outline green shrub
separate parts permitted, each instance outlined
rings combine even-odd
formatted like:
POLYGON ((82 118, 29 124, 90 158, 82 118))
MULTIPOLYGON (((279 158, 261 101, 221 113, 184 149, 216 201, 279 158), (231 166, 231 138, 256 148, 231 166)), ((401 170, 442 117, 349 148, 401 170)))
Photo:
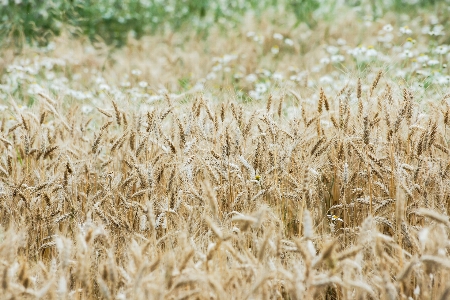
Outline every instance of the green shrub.
MULTIPOLYGON (((120 46, 125 43, 130 32, 138 38, 144 35, 168 29, 173 30, 182 30, 188 27, 195 30, 208 30, 215 23, 221 23, 225 22, 238 23, 248 11, 252 11, 256 16, 260 16, 269 9, 275 11, 281 7, 281 11, 291 13, 297 20, 297 25, 304 22, 311 27, 315 25, 317 16, 335 10, 338 0, 249 0, 245 1, 239 0, 222 1, 218 0, 71 0, 36 1, 30 0, 4 0, 0 4, 0 38, 2 45, 13 46, 21 48, 24 43, 44 45, 55 35, 59 35, 64 28, 77 28, 71 32, 78 32, 87 36, 91 39, 101 39, 107 43, 120 46)), ((413 0, 353 0, 346 5, 357 5, 363 7, 372 7, 374 16, 379 10, 383 13, 392 9, 412 7, 404 4, 413 0)), ((427 7, 440 3, 444 5, 447 1, 419 1, 418 7, 427 7)))
POLYGON ((8 45, 12 44, 17 47, 21 47, 25 41, 31 43, 46 44, 52 36, 60 34, 64 23, 69 24, 74 15, 73 12, 73 3, 68 1, 41 1, 25 0, 19 1, 8 1, 1 6, 0 11, 0 38, 4 43, 8 45))

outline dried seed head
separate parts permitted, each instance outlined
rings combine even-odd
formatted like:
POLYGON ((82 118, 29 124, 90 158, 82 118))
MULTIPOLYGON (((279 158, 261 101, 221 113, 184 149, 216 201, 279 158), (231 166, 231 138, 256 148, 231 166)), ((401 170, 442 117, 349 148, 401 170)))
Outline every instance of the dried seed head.
POLYGON ((139 230, 141 231, 145 231, 147 228, 147 216, 144 214, 140 216, 139 223, 139 230))
POLYGON ((325 95, 322 87, 320 90, 320 92, 318 104, 318 113, 321 114, 322 112, 322 108, 324 104, 325 99, 325 95))
POLYGON ((303 231, 304 237, 308 239, 312 239, 314 234, 313 229, 313 225, 311 215, 309 211, 306 208, 303 214, 303 231))
POLYGON ((93 236, 93 229, 91 228, 89 228, 86 234, 85 238, 85 242, 88 243, 89 243, 93 236))
POLYGON ((177 123, 179 131, 179 135, 180 139, 181 147, 184 147, 185 143, 186 145, 186 140, 185 136, 184 129, 181 122, 179 118, 176 118, 177 123))
POLYGON ((221 121, 224 122, 225 116, 225 105, 222 101, 221 107, 221 111, 220 113, 221 119, 221 121))
POLYGON ((359 78, 358 77, 357 88, 357 98, 360 99, 362 95, 361 79, 359 78))
POLYGON ((3 272, 2 285, 3 290, 7 290, 9 286, 8 271, 8 267, 5 267, 3 272))
POLYGON ((121 123, 121 114, 115 101, 112 101, 113 107, 115 112, 116 120, 117 123, 120 127, 121 123))
POLYGON ((268 98, 267 103, 266 109, 267 113, 269 113, 271 108, 272 100, 273 97, 271 93, 268 98))
POLYGON ((448 108, 447 108, 444 113, 444 124, 448 126, 449 124, 449 117, 450 109, 448 108))
POLYGON ((24 128, 27 132, 30 130, 28 122, 27 118, 26 120, 23 115, 20 115, 22 120, 22 124, 24 128))
POLYGON ((102 130, 94 141, 93 145, 91 149, 91 150, 94 155, 97 151, 98 147, 100 143, 100 141, 103 135, 103 134, 102 130))
POLYGON ((109 121, 106 123, 100 128, 100 132, 102 132, 106 130, 112 123, 112 121, 109 121))
POLYGON ((362 91, 361 82, 360 78, 358 78, 357 89, 358 108, 358 117, 361 117, 363 112, 363 104, 361 96, 362 96, 362 91))
POLYGON ((134 151, 135 151, 136 139, 136 131, 133 130, 130 135, 130 140, 129 138, 130 146, 131 150, 134 151))
POLYGON ((375 79, 372 84, 370 91, 370 96, 374 95, 373 94, 373 92, 377 86, 380 79, 382 75, 382 71, 380 70, 377 75, 375 79))
POLYGON ((41 113, 40 118, 40 123, 41 125, 45 122, 45 118, 47 114, 47 112, 45 111, 41 113))
POLYGON ((98 107, 97 106, 97 110, 101 113, 109 118, 112 118, 112 115, 106 111, 98 107))
POLYGON ((27 264, 26 262, 22 262, 21 264, 21 268, 18 275, 18 279, 22 284, 26 289, 28 285, 29 284, 29 280, 27 272, 27 264), (25 286, 26 284, 27 286, 25 286))
POLYGON ((284 95, 283 94, 280 98, 280 100, 278 108, 278 116, 280 119, 282 112, 282 107, 284 99, 284 95))
POLYGON ((114 141, 112 146, 111 149, 111 153, 114 153, 116 149, 120 148, 121 145, 125 140, 128 134, 128 131, 127 131, 123 133, 121 137, 120 137, 114 141))
POLYGON ((122 116, 124 125, 124 129, 126 129, 128 127, 128 123, 126 113, 124 112, 123 111, 122 116))
POLYGON ((29 155, 30 149, 30 139, 27 133, 24 137, 24 147, 25 155, 29 155))
POLYGON ((172 105, 172 102, 169 94, 167 92, 166 94, 165 92, 164 97, 167 102, 169 107, 173 106, 172 105))
POLYGON ((364 127, 363 138, 364 144, 368 145, 369 143, 369 135, 370 131, 368 119, 368 116, 365 116, 363 120, 364 127))
POLYGON ((169 145, 170 148, 172 153, 175 154, 176 152, 176 148, 172 141, 166 136, 164 136, 164 138, 169 145))
POLYGON ((436 138, 437 129, 437 125, 438 124, 434 123, 429 130, 428 137, 428 141, 427 145, 429 149, 430 148, 432 147, 434 143, 436 138))

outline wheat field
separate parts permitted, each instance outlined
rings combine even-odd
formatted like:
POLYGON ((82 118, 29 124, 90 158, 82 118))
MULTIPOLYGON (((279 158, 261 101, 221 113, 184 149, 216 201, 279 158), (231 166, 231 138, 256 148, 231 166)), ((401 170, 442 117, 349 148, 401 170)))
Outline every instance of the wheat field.
POLYGON ((393 30, 403 29, 392 16, 358 29, 349 26, 356 16, 340 19, 336 26, 319 25, 314 30, 302 27, 286 32, 272 23, 251 21, 224 37, 218 30, 202 41, 190 34, 165 35, 130 41, 124 49, 112 51, 108 46, 62 36, 45 49, 29 47, 19 54, 7 49, 0 63, 2 83, 0 142, 0 296, 5 299, 450 299, 449 217, 450 185, 450 115, 447 52, 430 50, 423 67, 419 63, 432 39, 445 44, 445 35, 420 34, 420 25, 410 22, 413 33, 382 41, 393 30), (408 49, 414 57, 397 58, 408 49), (431 63, 433 52, 438 63, 431 63))

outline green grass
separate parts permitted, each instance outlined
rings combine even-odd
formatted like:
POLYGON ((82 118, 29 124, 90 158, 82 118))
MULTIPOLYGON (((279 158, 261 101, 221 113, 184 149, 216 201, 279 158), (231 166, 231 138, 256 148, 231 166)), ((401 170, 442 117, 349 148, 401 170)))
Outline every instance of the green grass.
MULTIPOLYGON (((235 26, 245 20, 245 15, 250 12, 261 19, 265 17, 267 11, 275 11, 284 16, 296 18, 295 27, 305 22, 310 28, 315 26, 317 22, 325 20, 332 22, 335 15, 341 11, 342 4, 335 0, 284 0, 280 1, 268 0, 231 1, 191 0, 182 1, 172 0, 167 1, 151 0, 128 0, 124 1, 112 0, 85 1, 77 0, 69 1, 65 0, 41 1, 24 0, 22 1, 10 1, 0 7, 0 36, 3 46, 13 46, 18 49, 22 48, 25 43, 32 44, 45 45, 55 36, 60 35, 62 31, 67 30, 76 35, 84 35, 93 40, 100 40, 112 45, 121 46, 125 44, 130 34, 137 38, 160 31, 195 30, 199 33, 207 34, 212 25, 224 26, 224 28, 235 26)), ((445 15, 445 6, 450 1, 420 1, 412 6, 411 1, 399 0, 388 1, 374 0, 354 1, 346 2, 344 9, 356 10, 362 15, 371 15, 374 19, 392 11, 413 16, 417 14, 419 7, 445 15)))

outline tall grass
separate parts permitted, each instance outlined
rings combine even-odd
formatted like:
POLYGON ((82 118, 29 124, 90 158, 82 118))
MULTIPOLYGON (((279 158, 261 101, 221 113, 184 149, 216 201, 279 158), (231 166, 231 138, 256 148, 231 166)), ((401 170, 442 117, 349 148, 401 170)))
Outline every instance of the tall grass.
POLYGON ((92 120, 81 116, 76 107, 64 112, 55 99, 41 93, 35 110, 23 114, 12 99, 15 122, 8 126, 2 120, 1 207, 3 236, 0 248, 3 259, 2 293, 4 297, 139 298, 183 297, 216 298, 276 297, 293 298, 394 298, 400 295, 428 298, 440 297, 448 292, 448 197, 449 163, 447 142, 448 111, 444 97, 424 117, 411 92, 383 81, 381 72, 368 93, 361 93, 359 107, 350 106, 348 95, 359 87, 354 81, 338 95, 321 95, 317 107, 301 102, 297 104, 298 116, 293 119, 283 118, 284 106, 292 105, 295 97, 271 97, 266 109, 241 104, 231 100, 218 105, 199 93, 182 103, 169 96, 147 113, 135 112, 111 100, 108 105, 100 108, 94 117, 97 129, 89 133, 88 125, 92 120))
MULTIPOLYGON (((21 56, 6 52, 1 61, 2 78, 0 108, 0 298, 5 299, 391 299, 447 299, 449 292, 449 208, 450 166, 448 141, 450 118, 448 86, 431 80, 425 87, 413 61, 396 62, 398 53, 381 45, 376 49, 388 53, 379 60, 364 61, 368 69, 358 71, 361 61, 344 57, 346 72, 336 73, 335 65, 318 63, 327 47, 342 37, 352 46, 363 36, 366 45, 377 38, 383 24, 355 29, 348 25, 357 19, 347 19, 331 27, 318 23, 313 32, 306 27, 283 31, 266 24, 248 22, 242 31, 229 32, 226 39, 217 33, 202 41, 187 35, 170 34, 137 41, 132 39, 127 47, 112 54, 107 46, 63 37, 55 40, 55 48, 26 48, 21 56), (274 80, 275 75, 293 74, 290 80, 274 80), (394 75, 399 71, 411 74, 409 78, 394 75), (204 82, 205 88, 194 87, 204 82)), ((415 36, 418 48, 446 38, 415 36)), ((420 69, 438 71, 445 78, 444 62, 436 62, 420 69)))

